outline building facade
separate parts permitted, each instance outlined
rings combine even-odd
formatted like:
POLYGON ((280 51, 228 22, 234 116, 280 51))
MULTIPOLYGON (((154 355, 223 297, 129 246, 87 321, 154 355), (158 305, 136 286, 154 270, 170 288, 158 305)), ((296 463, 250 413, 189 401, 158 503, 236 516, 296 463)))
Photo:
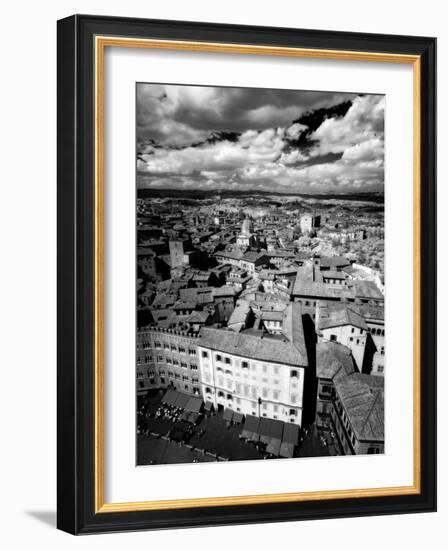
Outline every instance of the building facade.
POLYGON ((251 330, 239 332, 208 327, 204 327, 197 342, 202 392, 204 401, 209 401, 218 409, 231 409, 237 412, 289 422, 300 426, 302 422, 304 386, 308 361, 303 332, 301 309, 292 303, 285 313, 283 335, 270 335, 261 331, 251 330))
POLYGON ((198 333, 152 327, 146 327, 137 331, 136 365, 137 371, 137 391, 142 392, 153 389, 163 389, 172 387, 184 393, 192 395, 200 395, 201 393, 197 348, 198 333))

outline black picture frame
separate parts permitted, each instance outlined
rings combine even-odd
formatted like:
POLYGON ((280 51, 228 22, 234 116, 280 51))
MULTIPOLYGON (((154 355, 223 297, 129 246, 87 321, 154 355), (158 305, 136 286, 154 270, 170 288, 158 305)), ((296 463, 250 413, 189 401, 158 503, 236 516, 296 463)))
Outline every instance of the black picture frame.
POLYGON ((72 534, 269 522, 436 511, 436 42, 435 38, 200 23, 77 15, 58 21, 58 169, 58 385, 57 414, 58 420, 57 527, 72 534), (95 351, 95 244, 94 67, 93 45, 97 35, 300 48, 415 55, 420 57, 421 77, 420 141, 421 145, 420 182, 421 250, 420 384, 421 390, 420 427, 421 489, 419 494, 271 503, 179 509, 95 513, 95 382, 94 373, 95 351))

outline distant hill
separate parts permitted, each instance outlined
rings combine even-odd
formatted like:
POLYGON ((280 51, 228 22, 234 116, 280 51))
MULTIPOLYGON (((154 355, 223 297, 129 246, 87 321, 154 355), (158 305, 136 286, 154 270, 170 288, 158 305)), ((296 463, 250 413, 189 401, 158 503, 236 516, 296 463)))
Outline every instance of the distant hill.
POLYGON ((377 192, 369 193, 336 193, 314 194, 295 193, 291 192, 285 193, 256 190, 227 190, 223 189, 210 191, 208 190, 172 189, 139 188, 136 195, 140 198, 180 198, 202 200, 212 198, 217 195, 227 198, 238 198, 260 196, 258 197, 269 196, 290 196, 299 197, 304 199, 325 200, 332 199, 354 201, 367 201, 378 204, 384 204, 384 193, 377 192))

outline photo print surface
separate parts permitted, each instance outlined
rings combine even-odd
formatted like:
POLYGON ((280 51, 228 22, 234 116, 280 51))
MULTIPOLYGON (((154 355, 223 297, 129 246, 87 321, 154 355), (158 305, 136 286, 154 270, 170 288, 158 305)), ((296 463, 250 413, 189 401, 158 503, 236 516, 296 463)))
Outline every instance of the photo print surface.
POLYGON ((384 453, 384 375, 385 371, 384 282, 384 143, 385 96, 356 93, 136 83, 136 272, 136 404, 136 464, 141 465, 374 454, 384 453))

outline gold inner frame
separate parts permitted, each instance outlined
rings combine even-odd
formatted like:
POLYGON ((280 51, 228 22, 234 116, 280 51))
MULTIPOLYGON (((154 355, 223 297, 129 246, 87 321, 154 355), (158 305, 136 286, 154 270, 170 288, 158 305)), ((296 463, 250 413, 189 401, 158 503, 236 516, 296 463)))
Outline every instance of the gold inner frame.
POLYGON ((419 494, 421 489, 421 464, 420 449, 421 443, 420 404, 420 299, 421 246, 420 185, 421 146, 420 141, 421 107, 420 93, 421 85, 421 56, 396 54, 263 46, 166 40, 127 38, 108 36, 95 36, 95 61, 95 359, 95 504, 95 513, 172 509, 306 501, 419 494), (219 53, 298 57, 305 58, 412 64, 413 68, 413 239, 414 264, 413 271, 414 328, 413 360, 413 485, 407 486, 269 494, 132 502, 108 503, 104 502, 104 85, 104 56, 106 47, 142 48, 219 53))

